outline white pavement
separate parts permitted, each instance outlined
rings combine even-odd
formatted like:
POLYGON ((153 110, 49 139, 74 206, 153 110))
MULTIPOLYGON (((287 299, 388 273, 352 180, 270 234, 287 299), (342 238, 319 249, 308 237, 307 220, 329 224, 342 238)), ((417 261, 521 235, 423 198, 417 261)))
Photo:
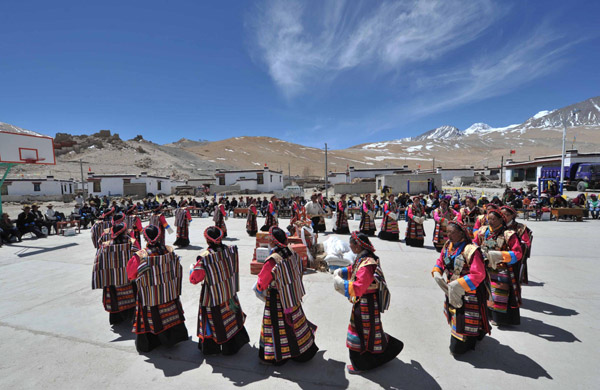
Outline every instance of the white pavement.
MULTIPOLYGON (((136 352, 130 324, 111 328, 101 302, 101 290, 91 290, 91 271, 94 254, 88 229, 76 236, 29 240, 0 248, 0 389, 58 388, 62 389, 139 388, 231 388, 236 385, 251 388, 381 388, 431 389, 476 388, 496 389, 557 388, 598 388, 600 373, 596 371, 599 351, 600 296, 596 279, 599 221, 571 222, 528 222, 535 234, 533 256, 530 260, 530 285, 523 288, 522 325, 511 329, 494 330, 473 351, 457 360, 448 353, 450 331, 442 312, 443 294, 429 275, 438 253, 431 247, 432 221, 426 221, 426 248, 410 248, 401 243, 391 243, 373 239, 392 293, 392 308, 382 316, 384 331, 405 342, 405 348, 396 360, 363 376, 347 374, 344 367, 349 362, 345 339, 351 304, 333 289, 331 275, 323 273, 306 274, 304 280, 307 293, 303 304, 308 319, 318 326, 316 340, 321 352, 307 364, 291 362, 278 368, 259 364, 257 350, 263 306, 250 290, 256 278, 249 273, 249 265, 255 241, 245 233, 245 219, 228 219, 230 243, 240 248, 241 288, 239 299, 247 316, 246 325, 251 341, 235 357, 204 357, 197 348, 196 323, 200 287, 184 281, 182 299, 191 340, 168 349, 162 347, 143 356, 136 352)), ((191 228, 192 247, 178 250, 186 272, 204 243, 202 232, 212 221, 208 219, 194 219, 191 228)), ((351 221, 351 228, 356 229, 359 223, 351 221)), ((333 222, 327 219, 329 230, 333 222)))

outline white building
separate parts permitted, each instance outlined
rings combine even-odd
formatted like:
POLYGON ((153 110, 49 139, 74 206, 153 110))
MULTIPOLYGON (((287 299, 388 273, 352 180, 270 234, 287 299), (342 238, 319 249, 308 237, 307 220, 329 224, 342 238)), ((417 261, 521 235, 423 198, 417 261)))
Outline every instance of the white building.
POLYGON ((179 181, 166 177, 148 175, 144 172, 139 175, 132 174, 98 175, 91 172, 88 175, 87 190, 89 194, 101 196, 107 195, 110 196, 117 196, 128 195, 136 193, 171 194, 174 187, 185 184, 185 181, 179 181), (130 191, 129 188, 135 188, 135 191, 130 191))
POLYGON ((352 182, 356 178, 367 178, 374 179, 378 176, 383 175, 390 175, 398 173, 409 173, 412 171, 408 169, 408 166, 401 167, 383 168, 377 168, 355 169, 352 165, 349 169, 349 181, 347 182, 352 182))
POLYGON ((240 186, 240 191, 273 192, 283 190, 283 172, 270 170, 266 165, 264 169, 246 170, 232 170, 228 171, 224 170, 219 170, 215 175, 215 184, 218 186, 240 186))
MULTIPOLYGON (((530 161, 516 162, 511 160, 507 160, 504 166, 504 178, 506 183, 529 181, 536 182, 542 177, 542 172, 543 168, 549 168, 556 167, 555 175, 557 179, 560 175, 561 155, 551 155, 553 156, 537 157, 530 161)), ((570 170, 576 170, 577 164, 586 163, 600 163, 600 153, 580 153, 576 150, 568 150, 565 154, 564 166, 566 175, 565 177, 574 176, 575 172, 567 172, 567 168, 570 170)))
POLYGON ((330 171, 328 175, 328 181, 330 184, 349 183, 350 181, 349 177, 350 179, 349 171, 339 172, 332 172, 330 171))
POLYGON ((451 181, 456 177, 475 177, 475 172, 474 167, 469 168, 436 168, 436 173, 441 174, 441 178, 443 182, 447 182, 451 181))
POLYGON ((59 199, 65 195, 70 195, 74 194, 78 183, 71 179, 67 180, 56 179, 52 176, 48 176, 44 178, 7 178, 4 182, 1 189, 1 193, 4 201, 18 201, 20 197, 35 198, 35 197, 53 199, 59 199))

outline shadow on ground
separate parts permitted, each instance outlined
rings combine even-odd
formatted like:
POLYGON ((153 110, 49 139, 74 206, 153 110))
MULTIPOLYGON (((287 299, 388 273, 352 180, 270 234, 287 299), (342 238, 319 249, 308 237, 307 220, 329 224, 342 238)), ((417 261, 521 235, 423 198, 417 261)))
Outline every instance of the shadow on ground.
POLYGON ((544 323, 544 322, 536 319, 525 317, 521 317, 521 324, 513 327, 501 327, 500 330, 518 332, 525 332, 552 342, 566 342, 571 343, 576 341, 581 342, 573 333, 558 327, 544 323))
POLYGON ((368 379, 384 388, 389 389, 407 388, 408 389, 441 389, 441 387, 437 382, 422 366, 418 361, 412 360, 408 364, 398 359, 394 360, 383 366, 362 375, 364 378, 368 379))
POLYGON ((146 362, 154 365, 158 369, 162 370, 165 377, 170 377, 177 376, 184 372, 196 369, 204 362, 204 356, 198 349, 198 343, 192 342, 191 339, 187 341, 181 342, 174 346, 169 348, 161 346, 150 352, 141 354, 147 357, 146 362))
POLYGON ((576 310, 565 308, 558 306, 530 299, 522 298, 522 309, 528 310, 549 315, 558 316, 573 316, 579 314, 576 310))
POLYGON ((525 355, 517 352, 509 346, 501 344, 495 339, 490 337, 485 337, 477 346, 475 350, 456 357, 457 360, 471 364, 474 368, 483 369, 498 370, 508 374, 516 375, 534 379, 544 377, 549 379, 553 379, 545 369, 532 359, 525 355))

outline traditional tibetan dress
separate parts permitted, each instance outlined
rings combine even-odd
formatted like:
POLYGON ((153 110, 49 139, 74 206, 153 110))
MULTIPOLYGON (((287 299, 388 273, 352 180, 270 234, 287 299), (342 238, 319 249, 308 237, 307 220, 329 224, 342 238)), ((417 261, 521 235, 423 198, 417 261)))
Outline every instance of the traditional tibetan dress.
POLYGON ((392 241, 399 241, 399 231, 397 219, 397 207, 395 203, 391 203, 388 201, 386 201, 383 206, 383 217, 381 225, 381 230, 378 235, 380 239, 392 241), (392 218, 392 214, 396 215, 396 219, 392 218))
POLYGON ((478 216, 473 227, 473 230, 474 238, 477 231, 481 228, 488 225, 487 214, 483 213, 482 214, 478 216))
POLYGON ((292 225, 293 226, 295 222, 299 221, 300 219, 301 210, 302 206, 300 205, 295 201, 292 204, 292 215, 290 221, 290 225, 292 225))
POLYGON ((447 232, 446 230, 448 221, 457 220, 461 223, 461 217, 459 213, 448 207, 445 211, 440 207, 433 211, 433 215, 435 222, 435 226, 433 238, 433 242, 434 246, 438 252, 441 252, 443 246, 448 240, 447 232))
POLYGON ((134 238, 127 236, 125 237, 120 237, 118 241, 110 240, 99 243, 93 267, 92 285, 92 289, 103 288, 103 304, 106 311, 110 313, 109 318, 111 324, 122 322, 132 311, 135 307, 136 303, 136 283, 130 282, 127 276, 127 263, 129 258, 140 248, 134 238))
POLYGON ((405 235, 405 242, 407 246, 423 247, 425 234, 423 224, 415 221, 415 217, 421 218, 425 217, 425 211, 423 207, 420 203, 414 202, 407 209, 407 227, 405 235))
POLYGON ((528 284, 528 278, 527 261, 530 256, 533 237, 532 231, 528 228, 525 224, 519 223, 513 220, 511 224, 507 226, 507 230, 514 231, 517 235, 521 244, 523 255, 520 263, 519 282, 523 284, 528 284))
POLYGON ((452 353, 461 354, 475 347, 477 340, 483 338, 486 333, 491 333, 487 313, 487 304, 488 292, 485 285, 486 269, 481 252, 478 247, 465 241, 455 246, 448 240, 444 245, 432 273, 438 272, 445 275, 448 283, 457 280, 461 287, 465 290, 465 294, 462 298, 462 308, 452 308, 446 295, 444 305, 444 313, 451 329, 450 349, 452 353))
POLYGON ((474 237, 474 232, 476 231, 475 226, 477 219, 481 214, 481 210, 476 205, 471 211, 466 207, 460 208, 460 216, 463 224, 469 228, 470 238, 473 239, 474 237))
POLYGON ((223 236, 226 237, 227 235, 227 229, 225 221, 225 217, 227 216, 227 213, 223 204, 220 204, 216 206, 214 211, 213 220, 216 226, 223 231, 223 236))
POLYGON ((488 307, 491 311, 492 315, 492 320, 499 325, 518 325, 520 322, 520 314, 519 309, 521 302, 521 286, 518 279, 519 275, 519 267, 522 256, 522 248, 518 237, 514 232, 503 227, 493 232, 490 226, 483 226, 475 235, 474 243, 480 246, 485 260, 487 251, 501 251, 502 255, 503 261, 497 265, 496 269, 492 269, 487 263, 487 270, 491 283, 491 300, 488 301, 488 307))
POLYGON ((347 204, 341 200, 337 203, 336 210, 336 219, 335 226, 332 233, 339 234, 350 234, 349 226, 347 217, 346 212, 347 204))
POLYGON ((101 243, 110 240, 110 235, 105 236, 105 232, 110 229, 111 225, 110 221, 99 220, 94 223, 91 229, 91 238, 94 248, 98 249, 101 243))
POLYGON ((190 243, 189 236, 189 225, 192 220, 191 214, 187 208, 179 207, 175 212, 175 217, 176 235, 177 239, 174 243, 175 246, 183 247, 187 247, 190 243))
POLYGON ((361 220, 359 225, 359 229, 361 233, 367 234, 369 236, 374 236, 376 230, 375 221, 375 211, 373 202, 369 201, 364 201, 362 207, 362 213, 361 220))
POLYGON ((249 236, 255 236, 258 230, 257 223, 257 219, 258 211, 256 207, 254 206, 249 206, 247 214, 248 214, 246 224, 246 230, 249 236))
POLYGON ((136 335, 136 347, 139 352, 147 352, 161 345, 170 346, 188 339, 188 333, 185 324, 184 312, 180 300, 182 284, 182 268, 180 260, 171 247, 157 246, 138 251, 132 256, 127 265, 127 272, 130 280, 136 280, 138 288, 138 298, 133 330, 136 335))
POLYGON ((125 223, 128 229, 132 230, 135 237, 138 243, 141 243, 141 233, 143 229, 143 227, 140 219, 138 216, 131 214, 133 215, 126 215, 125 218, 125 223))
POLYGON ((381 313, 389 308, 390 295, 378 257, 368 250, 363 250, 357 257, 353 265, 342 269, 341 276, 345 281, 345 295, 353 305, 348 328, 346 344, 349 350, 350 358, 354 369, 360 371, 373 369, 390 361, 398 355, 404 346, 402 342, 384 332, 381 320, 381 313))
POLYGON ((202 282, 202 286, 198 316, 197 335, 199 339, 199 348, 205 354, 215 354, 221 352, 225 355, 235 354, 243 345, 249 342, 249 337, 244 325, 246 316, 243 312, 237 296, 239 289, 239 259, 237 246, 228 246, 222 245, 221 249, 215 250, 210 248, 197 257, 197 261, 190 274, 190 282, 194 284, 202 282))
POLYGON ((166 220, 165 216, 161 213, 154 212, 149 219, 149 224, 157 227, 160 232, 160 236, 159 241, 164 247, 165 243, 165 233, 166 229, 170 229, 170 227, 166 220))
POLYGON ((269 202, 268 207, 265 223, 261 228, 260 230, 263 231, 269 231, 269 229, 273 226, 278 226, 278 223, 276 215, 277 215, 277 209, 274 203, 273 202, 269 202))
POLYGON ((303 311, 301 302, 305 292, 302 280, 302 263, 300 257, 294 252, 287 248, 279 248, 267 258, 258 277, 257 287, 261 291, 267 291, 260 337, 259 358, 265 361, 280 364, 290 359, 300 362, 309 361, 319 350, 315 343, 314 334, 317 327, 308 321, 303 311))

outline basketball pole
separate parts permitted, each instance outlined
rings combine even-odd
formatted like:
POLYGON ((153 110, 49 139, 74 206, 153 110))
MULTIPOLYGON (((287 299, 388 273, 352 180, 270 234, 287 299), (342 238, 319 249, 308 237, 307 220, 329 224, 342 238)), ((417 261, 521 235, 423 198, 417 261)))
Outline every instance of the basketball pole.
MULTIPOLYGON (((1 189, 3 185, 5 180, 9 173, 13 165, 16 165, 12 163, 0 163, 0 166, 6 167, 6 170, 2 177, 2 179, 0 181, 0 189, 1 189)), ((1 190, 0 191, 0 216, 3 212, 2 203, 2 197, 1 190)))

